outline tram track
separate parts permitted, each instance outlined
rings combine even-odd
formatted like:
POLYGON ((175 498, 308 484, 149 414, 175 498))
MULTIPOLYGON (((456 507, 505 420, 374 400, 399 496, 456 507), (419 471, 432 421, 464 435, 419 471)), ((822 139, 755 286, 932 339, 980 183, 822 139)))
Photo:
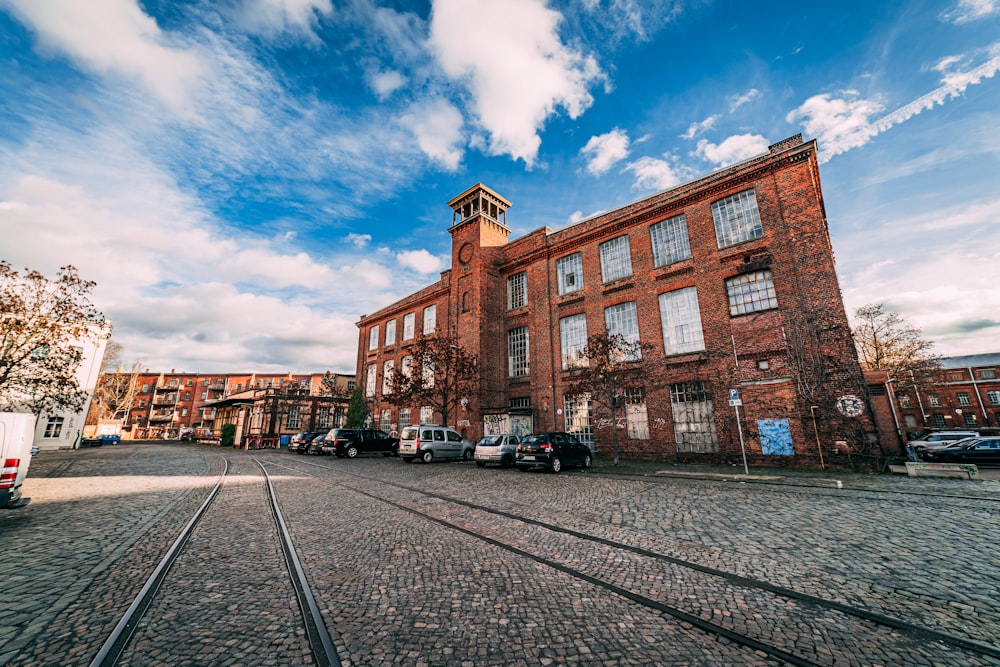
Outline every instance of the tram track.
MULTIPOLYGON (((293 466, 283 462, 268 461, 273 464, 307 474, 455 530, 509 552, 577 578, 728 640, 736 642, 789 664, 824 664, 822 651, 801 651, 802 642, 810 640, 804 631, 786 645, 765 641, 747 632, 739 632, 740 623, 717 623, 714 615, 691 603, 691 596, 682 596, 686 605, 671 603, 671 586, 661 586, 657 595, 649 595, 633 586, 621 585, 603 575, 599 567, 582 567, 589 559, 581 556, 571 559, 546 556, 517 536, 518 530, 535 529, 564 536, 577 542, 576 549, 594 553, 611 552, 608 563, 627 558, 644 572, 657 572, 662 579, 706 577, 729 588, 732 599, 759 598, 775 607, 793 611, 818 623, 830 622, 856 628, 862 645, 877 636, 879 642, 898 645, 903 653, 912 652, 917 660, 941 660, 942 656, 955 658, 955 651, 965 652, 968 664, 1000 664, 1000 648, 983 642, 906 621, 859 607, 800 592, 761 580, 734 574, 689 561, 471 501, 341 469, 319 463, 299 461, 293 466), (470 511, 504 519, 509 525, 504 529, 484 531, 482 521, 470 520, 462 513, 470 511), (321 468, 338 476, 336 480, 304 471, 299 464, 321 468), (387 488, 417 496, 418 500, 395 497, 387 488), (450 507, 436 506, 429 512, 427 505, 430 500, 450 507), (376 484, 380 490, 366 489, 365 484, 376 484), (344 482, 344 477, 355 480, 354 485, 344 482)), ((834 633, 824 639, 834 644, 853 633, 834 633)))
MULTIPOLYGON (((142 625, 147 623, 154 614, 154 605, 176 594, 177 586, 185 587, 184 582, 172 585, 171 578, 179 560, 189 554, 192 544, 199 539, 198 530, 217 503, 227 481, 231 478, 229 461, 226 460, 225 469, 215 485, 162 558, 91 662, 91 667, 105 667, 122 664, 144 664, 141 648, 136 648, 142 625), (129 651, 137 651, 138 655, 127 657, 129 651)), ((316 667, 340 667, 339 659, 298 559, 267 471, 259 462, 255 462, 263 478, 264 487, 273 527, 277 534, 281 553, 286 567, 287 585, 294 590, 295 599, 301 614, 301 626, 308 641, 308 651, 316 667)), ((222 619, 202 618, 203 623, 222 619)), ((201 612, 197 609, 191 609, 193 615, 201 612)))

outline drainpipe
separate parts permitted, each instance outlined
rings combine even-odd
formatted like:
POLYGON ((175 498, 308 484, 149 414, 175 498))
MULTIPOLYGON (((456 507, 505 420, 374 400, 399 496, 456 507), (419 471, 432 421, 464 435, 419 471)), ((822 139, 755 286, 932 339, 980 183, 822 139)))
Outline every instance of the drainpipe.
POLYGON ((891 415, 892 415, 897 436, 900 445, 905 447, 906 443, 902 436, 900 424, 898 418, 895 404, 893 398, 893 390, 891 386, 895 379, 889 377, 885 384, 890 407, 891 415))

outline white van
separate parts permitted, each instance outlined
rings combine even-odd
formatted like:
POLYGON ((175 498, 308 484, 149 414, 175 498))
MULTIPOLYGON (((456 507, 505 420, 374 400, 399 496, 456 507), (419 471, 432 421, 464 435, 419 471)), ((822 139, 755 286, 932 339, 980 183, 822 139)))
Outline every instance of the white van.
POLYGON ((0 509, 12 509, 26 506, 31 498, 22 498, 21 487, 29 469, 34 434, 35 416, 31 414, 0 412, 0 477, 0 509))

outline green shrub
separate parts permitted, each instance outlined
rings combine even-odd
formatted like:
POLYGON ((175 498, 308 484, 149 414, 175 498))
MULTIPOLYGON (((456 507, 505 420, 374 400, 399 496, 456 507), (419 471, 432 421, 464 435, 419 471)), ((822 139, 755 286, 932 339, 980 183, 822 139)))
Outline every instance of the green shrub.
POLYGON ((233 446, 236 432, 236 426, 233 424, 224 424, 221 430, 221 446, 233 446))

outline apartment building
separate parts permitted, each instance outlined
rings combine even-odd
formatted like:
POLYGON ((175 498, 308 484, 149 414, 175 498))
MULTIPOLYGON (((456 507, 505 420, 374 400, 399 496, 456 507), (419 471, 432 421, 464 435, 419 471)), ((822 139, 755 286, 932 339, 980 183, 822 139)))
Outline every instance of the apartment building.
POLYGON ((770 464, 814 465, 823 453, 853 456, 853 463, 879 457, 877 438, 865 398, 865 387, 839 289, 821 189, 815 141, 803 142, 800 134, 770 146, 768 153, 559 230, 544 227, 512 241, 506 217, 512 202, 480 183, 451 200, 452 265, 436 283, 359 320, 358 376, 379 428, 392 432, 412 423, 441 420, 429 406, 395 407, 386 398, 386 374, 413 365, 407 351, 418 337, 446 333, 479 359, 479 386, 452 424, 472 439, 493 431, 571 430, 600 450, 609 449, 613 428, 626 455, 678 461, 737 462, 746 451, 748 460, 770 464), (600 397, 568 393, 588 335, 612 333, 651 344, 638 361, 644 380, 622 390, 615 424, 600 397))
MULTIPOLYGON (((329 387, 324 386, 324 378, 332 380, 337 396, 347 397, 354 388, 355 380, 353 375, 316 373, 308 374, 259 374, 255 373, 209 374, 178 372, 172 370, 168 373, 142 372, 136 380, 134 400, 124 420, 124 437, 134 439, 177 438, 184 431, 192 428, 197 436, 218 436, 217 418, 221 407, 231 405, 232 401, 226 402, 232 395, 251 395, 268 393, 272 395, 314 397, 332 393, 329 387)), ((92 415, 90 421, 96 421, 96 415, 92 415)), ((347 408, 345 397, 342 408, 347 408)), ((283 433, 286 424, 280 424, 283 433)))

